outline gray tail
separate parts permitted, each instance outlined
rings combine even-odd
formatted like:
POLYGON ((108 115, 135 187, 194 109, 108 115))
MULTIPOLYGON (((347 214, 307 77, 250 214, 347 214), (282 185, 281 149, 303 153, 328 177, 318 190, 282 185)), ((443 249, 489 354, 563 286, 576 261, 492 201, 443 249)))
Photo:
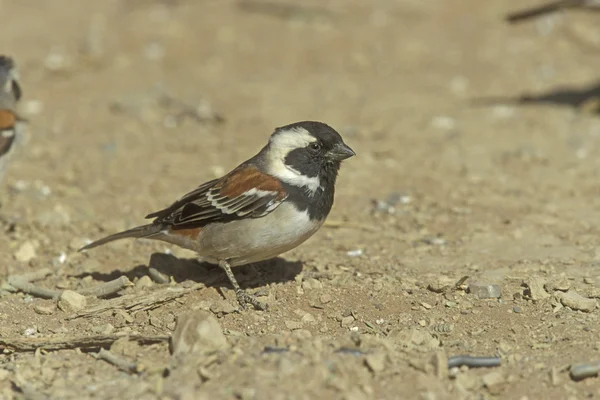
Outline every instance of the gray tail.
POLYGON ((79 252, 91 249, 105 244, 114 241, 126 238, 148 238, 158 234, 162 231, 163 227, 160 225, 150 224, 137 227, 118 233, 111 235, 93 242, 83 247, 78 250, 79 252))

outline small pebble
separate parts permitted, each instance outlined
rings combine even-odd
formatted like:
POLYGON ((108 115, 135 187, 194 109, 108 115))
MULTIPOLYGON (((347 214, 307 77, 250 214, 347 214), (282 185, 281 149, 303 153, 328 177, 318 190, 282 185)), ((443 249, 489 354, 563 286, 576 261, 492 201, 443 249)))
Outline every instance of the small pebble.
POLYGON ((550 292, 557 291, 561 291, 565 292, 569 290, 571 287, 571 283, 568 279, 564 278, 559 278, 546 283, 544 286, 547 291, 550 292))
POLYGON ((513 306, 513 312, 516 313, 520 313, 522 312, 522 308, 518 306, 513 306))
POLYGON ((31 260, 36 257, 36 252, 34 243, 31 241, 27 241, 21 244, 21 245, 15 253, 15 257, 17 261, 25 263, 31 260))
POLYGON ((114 332, 115 327, 109 323, 105 324, 92 327, 92 332, 98 334, 108 335, 114 332))
POLYGON ((351 325, 355 320, 355 319, 352 315, 344 317, 341 320, 341 327, 347 327, 351 325))
POLYGON ((85 296, 70 290, 66 290, 61 293, 58 302, 58 307, 63 311, 69 313, 78 311, 86 307, 87 302, 85 296))
POLYGON ((322 304, 326 304, 330 302, 332 299, 332 297, 328 294, 322 294, 324 295, 320 296, 320 300, 322 304))
POLYGON ((26 336, 32 336, 36 334, 37 333, 37 329, 35 328, 28 328, 24 330, 23 335, 26 336))
POLYGON ((37 314, 44 315, 51 315, 53 314, 55 310, 55 306, 53 305, 43 305, 37 304, 39 305, 34 306, 34 310, 37 314))
POLYGON ((370 354, 365 357, 365 362, 367 366, 372 372, 376 373, 380 373, 385 369, 386 357, 386 353, 382 352, 370 354))
POLYGON ((229 314, 234 312, 238 309, 232 305, 232 304, 225 300, 221 300, 214 303, 210 306, 210 311, 216 314, 229 314))
POLYGON ((347 252, 347 255, 351 257, 357 257, 362 255, 363 254, 363 250, 362 249, 358 249, 356 250, 352 250, 347 252))
POLYGON ((469 284, 469 292, 475 295, 480 299, 501 298, 501 289, 499 285, 495 284, 491 284, 474 282, 474 283, 469 284))
POLYGON ((205 311, 198 311, 186 312, 178 317, 176 327, 171 339, 171 351, 174 356, 196 353, 204 353, 218 350, 228 348, 230 345, 223 333, 222 329, 217 319, 211 314, 205 311))
POLYGON ((579 310, 589 312, 593 311, 597 306, 597 300, 584 297, 577 293, 573 291, 568 292, 556 292, 555 296, 565 307, 569 307, 574 310, 579 310))
POLYGON ((531 277, 533 278, 528 279, 525 283, 529 289, 529 297, 534 301, 539 301, 550 297, 550 293, 549 295, 544 288, 544 283, 543 279, 539 278, 531 277))
POLYGON ((303 324, 300 322, 288 320, 284 322, 284 323, 287 329, 292 330, 294 330, 302 328, 303 324))
POLYGON ((135 288, 138 289, 142 290, 147 289, 153 286, 155 284, 154 283, 150 277, 146 275, 145 275, 140 278, 139 278, 135 284, 135 288))
POLYGON ((447 378, 449 373, 448 362, 448 358, 446 353, 444 350, 440 350, 433 355, 429 363, 433 366, 437 379, 443 379, 447 378))

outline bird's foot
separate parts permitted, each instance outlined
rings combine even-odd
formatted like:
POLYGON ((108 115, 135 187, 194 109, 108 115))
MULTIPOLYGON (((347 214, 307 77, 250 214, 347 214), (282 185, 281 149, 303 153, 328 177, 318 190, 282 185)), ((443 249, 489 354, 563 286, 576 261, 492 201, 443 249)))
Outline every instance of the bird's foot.
POLYGON ((264 303, 259 301, 254 295, 251 295, 244 291, 239 288, 236 292, 236 296, 239 303, 243 310, 248 305, 252 305, 255 309, 264 311, 268 310, 268 305, 264 303))

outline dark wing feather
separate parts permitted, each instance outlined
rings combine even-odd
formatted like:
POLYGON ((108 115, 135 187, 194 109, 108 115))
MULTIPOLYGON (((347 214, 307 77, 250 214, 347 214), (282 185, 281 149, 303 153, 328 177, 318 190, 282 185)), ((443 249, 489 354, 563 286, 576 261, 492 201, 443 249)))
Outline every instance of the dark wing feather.
POLYGON ((165 209, 148 215, 147 218, 155 218, 153 223, 165 225, 175 229, 183 229, 198 228, 213 222, 225 222, 245 218, 256 218, 261 217, 271 212, 285 200, 287 194, 278 180, 259 171, 256 167, 249 165, 242 165, 223 178, 211 181, 202 185, 165 209))

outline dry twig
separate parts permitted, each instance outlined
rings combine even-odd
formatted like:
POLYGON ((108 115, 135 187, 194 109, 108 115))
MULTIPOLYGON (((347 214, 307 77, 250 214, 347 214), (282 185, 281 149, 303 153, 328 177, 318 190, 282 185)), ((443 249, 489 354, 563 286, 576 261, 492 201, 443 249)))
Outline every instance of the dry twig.
POLYGON ((0 337, 0 348, 13 350, 18 352, 29 351, 34 351, 39 348, 51 351, 56 350, 80 348, 88 348, 86 349, 107 347, 120 338, 127 337, 129 340, 138 342, 142 344, 149 344, 168 341, 170 336, 160 335, 155 336, 133 335, 127 336, 114 334, 114 335, 81 336, 40 338, 8 338, 0 337))
POLYGON ((113 311, 117 309, 121 309, 131 312, 153 309, 163 304, 171 301, 204 286, 200 283, 189 288, 184 288, 170 287, 143 295, 135 294, 125 295, 117 298, 104 301, 95 306, 80 311, 67 317, 67 320, 83 317, 88 318, 98 316, 107 311, 113 311))
POLYGON ((121 370, 125 372, 132 373, 137 373, 141 372, 138 367, 137 363, 124 359, 118 356, 103 348, 101 348, 98 353, 94 354, 94 358, 103 360, 115 366, 121 370))
POLYGON ((28 294, 38 297, 48 299, 55 299, 59 297, 61 293, 61 291, 54 290, 41 287, 35 285, 31 282, 42 279, 51 274, 53 272, 48 268, 43 268, 41 270, 21 275, 12 275, 7 278, 8 284, 14 288, 28 294))
POLYGON ((114 280, 88 288, 82 288, 75 291, 82 295, 86 296, 105 297, 116 293, 125 288, 133 285, 131 281, 125 276, 122 276, 114 280))
MULTIPOLYGON (((39 298, 50 299, 57 299, 62 294, 62 290, 49 289, 35 285, 30 282, 42 279, 51 274, 52 272, 49 268, 45 268, 38 271, 21 275, 13 275, 8 277, 7 281, 9 285, 16 289, 39 298)), ((105 297, 116 293, 124 288, 133 285, 126 276, 122 276, 114 280, 88 288, 83 288, 75 291, 78 293, 85 296, 105 297)))
POLYGON ((148 270, 148 275, 157 283, 162 284, 166 284, 170 282, 170 278, 166 275, 157 270, 156 268, 150 267, 148 270))

